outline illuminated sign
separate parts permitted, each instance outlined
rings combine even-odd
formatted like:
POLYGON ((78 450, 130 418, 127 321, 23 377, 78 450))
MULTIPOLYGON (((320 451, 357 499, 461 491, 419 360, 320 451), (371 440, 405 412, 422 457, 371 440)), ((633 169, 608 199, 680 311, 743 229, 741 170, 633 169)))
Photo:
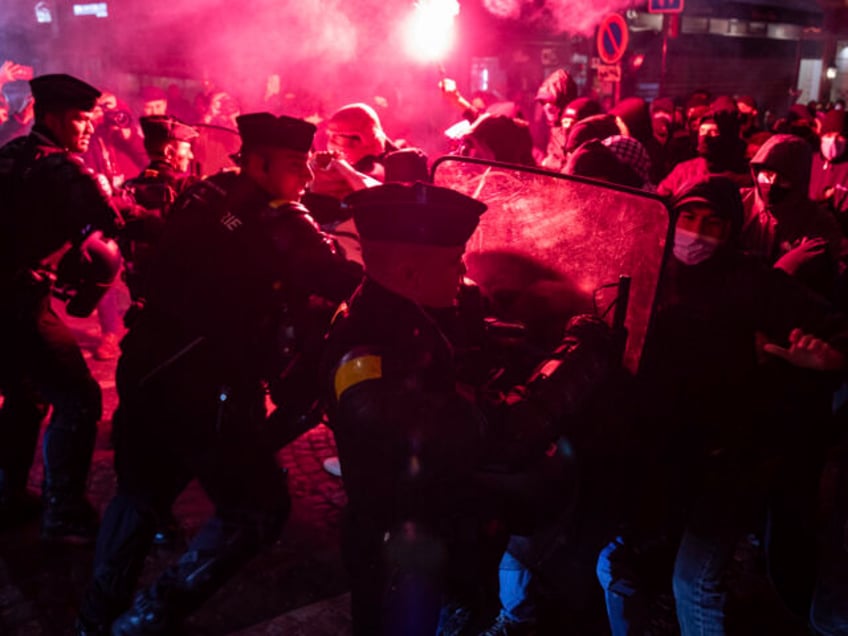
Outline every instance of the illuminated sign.
POLYGON ((73 12, 75 16, 94 16, 98 18, 104 18, 108 17, 107 2, 100 2, 98 3, 76 4, 73 5, 73 12))
POLYGON ((650 0, 648 8, 650 13, 681 13, 684 8, 684 0, 650 0))

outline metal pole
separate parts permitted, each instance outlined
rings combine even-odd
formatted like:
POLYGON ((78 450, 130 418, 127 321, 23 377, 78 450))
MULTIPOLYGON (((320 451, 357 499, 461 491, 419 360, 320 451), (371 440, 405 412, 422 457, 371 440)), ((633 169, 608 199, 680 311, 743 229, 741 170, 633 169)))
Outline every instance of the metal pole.
POLYGON ((659 94, 661 96, 665 95, 665 92, 667 80, 667 63, 668 41, 669 22, 670 18, 669 14, 663 14, 663 22, 662 29, 663 37, 662 44, 661 67, 659 94))

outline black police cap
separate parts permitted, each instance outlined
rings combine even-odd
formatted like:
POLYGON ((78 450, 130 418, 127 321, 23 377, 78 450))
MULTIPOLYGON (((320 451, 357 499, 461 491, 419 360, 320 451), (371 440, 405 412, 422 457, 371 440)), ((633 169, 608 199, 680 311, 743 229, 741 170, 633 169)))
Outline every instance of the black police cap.
POLYGON ((244 148, 267 147, 274 147, 288 149, 300 152, 309 152, 312 146, 314 136, 317 129, 313 124, 303 120, 286 116, 277 117, 270 113, 262 112, 242 115, 235 118, 244 148))
POLYGON ((35 102, 38 107, 46 111, 70 109, 76 109, 88 111, 94 108, 101 94, 99 90, 81 80, 66 74, 49 74, 36 77, 29 81, 32 94, 35 102))
POLYGON ((190 141, 198 136, 198 131, 193 127, 182 122, 173 116, 166 115, 142 116, 139 121, 145 140, 156 142, 177 141, 190 141))
POLYGON ((345 198, 342 205, 352 211, 354 220, 361 239, 368 240, 439 246, 460 246, 465 244, 478 225, 480 215, 488 208, 485 204, 453 190, 420 182, 410 184, 390 183, 354 192, 345 198))

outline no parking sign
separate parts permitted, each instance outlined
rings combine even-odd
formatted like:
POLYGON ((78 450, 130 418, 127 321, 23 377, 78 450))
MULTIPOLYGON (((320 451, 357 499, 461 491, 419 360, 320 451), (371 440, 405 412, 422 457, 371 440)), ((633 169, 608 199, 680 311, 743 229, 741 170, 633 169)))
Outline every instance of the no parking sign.
POLYGON ((607 64, 615 64, 619 62, 623 56, 629 41, 629 33, 626 21, 620 14, 609 14, 602 21, 598 29, 597 38, 597 44, 598 54, 601 60, 607 64))

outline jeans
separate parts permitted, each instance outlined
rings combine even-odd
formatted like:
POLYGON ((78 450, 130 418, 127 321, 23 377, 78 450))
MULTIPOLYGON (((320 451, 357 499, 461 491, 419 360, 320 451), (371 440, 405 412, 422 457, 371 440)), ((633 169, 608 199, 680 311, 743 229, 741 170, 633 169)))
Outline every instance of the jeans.
POLYGON ((596 575, 604 591, 607 614, 612 636, 642 636, 646 634, 658 634, 674 633, 676 621, 671 606, 671 572, 674 558, 673 543, 662 538, 638 541, 618 536, 600 551, 597 564, 596 575))
POLYGON ((530 538, 519 536, 510 536, 509 545, 500 562, 498 575, 499 581, 499 594, 501 605, 501 615, 510 622, 534 622, 537 618, 537 610, 536 605, 531 596, 533 575, 525 565, 510 553, 509 549, 522 547, 530 542, 530 538))
POLYGON ((766 519, 767 487, 756 467, 733 463, 713 467, 711 471, 706 473, 697 495, 693 498, 678 548, 674 566, 672 584, 677 614, 682 636, 723 636, 726 632, 726 605, 728 598, 725 577, 740 539, 760 529, 766 519))

